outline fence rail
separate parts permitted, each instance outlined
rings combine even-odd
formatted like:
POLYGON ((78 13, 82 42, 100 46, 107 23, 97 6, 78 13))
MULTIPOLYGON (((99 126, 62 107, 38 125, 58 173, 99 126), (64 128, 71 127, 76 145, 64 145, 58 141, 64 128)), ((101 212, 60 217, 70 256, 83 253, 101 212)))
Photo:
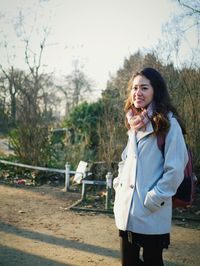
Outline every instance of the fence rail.
POLYGON ((57 172, 61 173, 65 173, 65 170, 53 168, 40 167, 36 166, 29 165, 25 164, 10 162, 11 161, 0 160, 0 163, 12 165, 20 167, 22 167, 26 168, 39 170, 44 171, 57 172))
MULTIPOLYGON (((20 167, 38 170, 41 171, 45 171, 62 173, 65 174, 65 191, 67 191, 69 190, 70 180, 70 174, 74 174, 79 173, 84 175, 84 173, 76 171, 70 171, 70 167, 69 163, 66 163, 65 168, 65 169, 48 168, 44 167, 35 166, 24 164, 12 162, 4 160, 0 160, 0 163, 20 167)), ((110 207, 110 204, 112 188, 112 175, 109 171, 106 176, 106 180, 105 181, 91 180, 87 180, 83 179, 82 182, 82 198, 84 201, 86 194, 86 185, 105 185, 107 190, 106 203, 106 207, 107 211, 110 207)))
POLYGON ((65 186, 66 192, 69 188, 70 174, 74 174, 77 172, 75 171, 70 171, 70 167, 68 163, 67 164, 66 162, 65 169, 48 168, 44 167, 35 166, 24 164, 12 162, 4 160, 0 160, 0 163, 5 164, 12 165, 14 166, 26 168, 33 169, 41 171, 45 171, 61 173, 65 174, 65 186))

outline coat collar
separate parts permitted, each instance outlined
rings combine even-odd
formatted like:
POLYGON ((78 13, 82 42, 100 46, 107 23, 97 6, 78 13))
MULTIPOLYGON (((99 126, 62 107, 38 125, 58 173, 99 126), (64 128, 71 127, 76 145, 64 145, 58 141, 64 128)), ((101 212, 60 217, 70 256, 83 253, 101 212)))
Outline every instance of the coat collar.
POLYGON ((153 133, 154 131, 153 132, 153 127, 150 121, 146 126, 146 130, 144 131, 138 131, 136 134, 136 131, 132 129, 129 129, 129 131, 127 133, 129 137, 129 147, 130 147, 128 151, 128 153, 131 152, 131 154, 135 155, 136 157, 138 156, 137 151, 138 153, 137 144, 140 140, 148 135, 153 133))
POLYGON ((145 131, 139 130, 136 135, 136 139, 138 143, 140 140, 148 135, 153 133, 154 132, 153 127, 151 122, 148 122, 146 125, 146 129, 145 131))

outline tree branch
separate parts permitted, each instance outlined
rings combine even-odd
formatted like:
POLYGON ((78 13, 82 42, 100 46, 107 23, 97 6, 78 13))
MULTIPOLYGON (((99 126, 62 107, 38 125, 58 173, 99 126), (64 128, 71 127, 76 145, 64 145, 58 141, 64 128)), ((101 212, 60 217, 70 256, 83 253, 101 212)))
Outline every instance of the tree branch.
POLYGON ((199 13, 200 15, 200 10, 194 8, 184 3, 181 3, 181 0, 178 0, 178 1, 180 5, 185 7, 193 11, 193 13, 199 13))

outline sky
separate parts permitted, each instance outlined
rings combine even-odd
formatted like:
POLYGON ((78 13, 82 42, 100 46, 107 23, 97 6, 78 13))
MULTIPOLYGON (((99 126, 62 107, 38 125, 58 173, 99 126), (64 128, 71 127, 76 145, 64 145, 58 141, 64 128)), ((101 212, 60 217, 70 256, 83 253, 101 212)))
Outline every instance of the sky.
POLYGON ((6 64, 8 58, 13 64, 22 68, 26 67, 24 63, 24 47, 23 38, 29 38, 32 55, 39 54, 40 43, 44 36, 44 28, 50 30, 42 58, 43 68, 45 72, 52 72, 59 77, 70 74, 73 68, 73 62, 79 60, 79 65, 90 79, 94 81, 97 87, 101 90, 105 89, 106 83, 110 76, 115 74, 118 69, 122 66, 125 59, 139 50, 144 51, 148 51, 156 45, 162 37, 162 26, 171 19, 178 6, 172 0, 145 0, 141 1, 135 0, 13 0, 0 0, 0 28, 1 40, 7 40, 7 54, 4 48, 4 53, 1 52, 1 62, 6 64), (21 12, 21 21, 23 21, 23 30, 17 26, 19 12, 21 12), (16 30, 14 32, 13 24, 16 30))

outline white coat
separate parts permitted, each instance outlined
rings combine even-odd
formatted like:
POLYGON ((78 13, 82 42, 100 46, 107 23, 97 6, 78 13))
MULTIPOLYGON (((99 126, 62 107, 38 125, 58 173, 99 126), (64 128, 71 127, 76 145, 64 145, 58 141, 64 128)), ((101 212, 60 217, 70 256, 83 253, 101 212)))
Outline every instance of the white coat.
POLYGON ((187 163, 188 159, 187 151, 183 135, 180 127, 176 119, 169 113, 170 124, 170 128, 165 140, 164 157, 157 143, 157 137, 153 134, 153 128, 150 121, 146 126, 146 130, 135 133, 133 129, 128 130, 128 142, 126 147, 122 154, 122 160, 119 164, 119 172, 118 177, 114 179, 113 185, 116 193, 115 195, 114 210, 115 220, 117 228, 121 230, 129 230, 136 233, 147 234, 163 234, 170 233, 172 212, 172 198, 183 179, 184 175, 184 169, 187 163))

